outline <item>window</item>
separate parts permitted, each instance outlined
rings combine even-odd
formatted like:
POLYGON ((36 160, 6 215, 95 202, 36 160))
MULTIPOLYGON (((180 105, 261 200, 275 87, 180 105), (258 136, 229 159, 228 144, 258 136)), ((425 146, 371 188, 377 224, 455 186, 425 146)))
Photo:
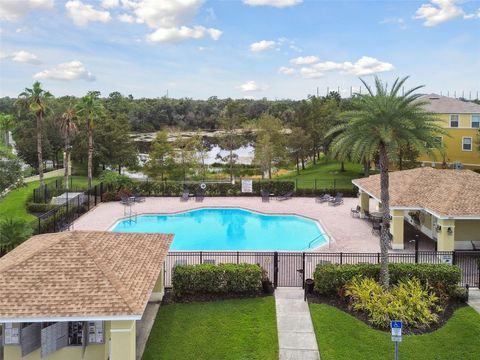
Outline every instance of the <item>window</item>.
POLYGON ((459 126, 459 115, 452 115, 454 114, 450 115, 450 127, 453 128, 458 128, 459 126))
POLYGON ((431 149, 433 149, 437 148, 442 147, 443 142, 443 138, 441 137, 435 137, 433 140, 433 142, 429 144, 427 142, 427 147, 431 149))
POLYGON ((471 118, 471 127, 474 128, 480 128, 480 114, 473 114, 471 118))
POLYGON ((465 151, 472 151, 472 137, 463 137, 462 140, 462 150, 465 151))

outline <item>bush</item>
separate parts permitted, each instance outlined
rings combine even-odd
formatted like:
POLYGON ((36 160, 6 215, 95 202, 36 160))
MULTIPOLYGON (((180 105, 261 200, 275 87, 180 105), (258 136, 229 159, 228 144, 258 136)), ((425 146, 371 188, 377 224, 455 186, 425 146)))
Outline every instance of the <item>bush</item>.
POLYGON ((27 211, 31 213, 44 213, 49 211, 57 206, 58 205, 53 204, 37 203, 29 202, 27 205, 27 211))
POLYGON ((187 295, 224 294, 254 294, 260 292, 262 285, 262 270, 260 266, 252 264, 221 264, 217 265, 207 264, 201 264, 197 265, 178 265, 174 267, 172 279, 173 292, 175 296, 180 298, 187 295))
MULTIPOLYGON (((414 264, 392 263, 389 264, 390 276, 390 284, 396 284, 403 279, 416 277, 424 286, 429 285, 435 287, 444 287, 449 294, 455 288, 461 279, 461 271, 459 267, 446 264, 414 264)), ((316 267, 314 274, 315 286, 315 291, 322 294, 335 294, 343 288, 348 281, 357 276, 372 278, 378 281, 380 272, 380 264, 344 264, 340 265, 334 264, 321 264, 316 267)))
POLYGON ((333 196, 334 196, 338 193, 342 193, 344 197, 357 197, 358 193, 358 189, 356 187, 354 188, 349 188, 327 189, 318 190, 308 189, 301 189, 301 188, 296 190, 295 193, 298 196, 320 196, 324 194, 329 194, 333 196))
POLYGON ((390 291, 384 291, 380 284, 372 278, 355 277, 345 284, 345 294, 349 300, 350 305, 354 310, 364 312, 368 317, 368 321, 374 325, 383 328, 388 328, 391 320, 401 320, 406 327, 410 327, 423 329, 428 327, 432 324, 437 322, 439 318, 437 313, 444 311, 442 307, 438 305, 439 299, 436 294, 427 287, 421 284, 420 280, 416 278, 403 280, 394 285, 390 291))

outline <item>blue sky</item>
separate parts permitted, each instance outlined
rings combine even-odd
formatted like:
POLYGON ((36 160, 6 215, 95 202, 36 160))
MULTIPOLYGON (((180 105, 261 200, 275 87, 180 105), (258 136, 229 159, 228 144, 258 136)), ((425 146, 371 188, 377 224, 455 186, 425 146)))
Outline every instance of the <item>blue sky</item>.
POLYGON ((369 81, 375 73, 388 82, 398 76, 411 75, 410 86, 426 84, 426 92, 448 92, 475 96, 480 87, 480 1, 457 1, 453 0, 395 1, 224 0, 70 0, 0 0, 0 96, 15 96, 37 79, 55 95, 83 95, 89 90, 100 90, 104 96, 115 90, 138 97, 161 97, 168 91, 170 97, 187 97, 203 99, 213 96, 223 97, 284 98, 300 99, 316 92, 317 85, 321 94, 338 87, 347 96, 351 85, 356 91, 360 85, 359 75, 369 81))

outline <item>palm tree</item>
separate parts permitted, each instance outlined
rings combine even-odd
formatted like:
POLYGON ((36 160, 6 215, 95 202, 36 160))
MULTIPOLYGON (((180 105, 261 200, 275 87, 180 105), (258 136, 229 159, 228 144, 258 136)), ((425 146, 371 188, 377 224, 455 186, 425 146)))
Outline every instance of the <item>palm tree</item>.
POLYGON ((25 91, 19 94, 19 100, 23 102, 36 117, 36 127, 37 149, 37 153, 38 169, 40 184, 44 186, 43 171, 43 161, 42 146, 43 118, 47 111, 48 110, 47 105, 48 100, 54 96, 51 93, 42 89, 40 82, 36 81, 31 88, 25 88, 25 91))
POLYGON ((93 139, 93 130, 95 121, 103 115, 104 109, 103 105, 98 98, 99 92, 88 92, 87 95, 81 98, 79 103, 76 105, 75 109, 78 116, 83 117, 85 122, 88 136, 88 169, 87 173, 88 179, 88 186, 90 189, 92 185, 93 173, 93 152, 94 148, 93 139))
POLYGON ((32 235, 32 229, 28 223, 25 220, 13 218, 6 218, 0 222, 0 248, 4 249, 9 250, 15 247, 21 243, 32 235))
POLYGON ((373 90, 365 81, 361 79, 367 90, 367 94, 357 94, 355 110, 349 111, 344 114, 347 121, 330 130, 329 135, 334 135, 331 148, 335 155, 342 157, 349 157, 355 160, 368 159, 373 159, 375 154, 378 154, 379 160, 382 210, 383 214, 380 240, 381 258, 381 264, 380 281, 386 289, 389 285, 388 258, 388 248, 390 239, 389 230, 390 215, 389 206, 389 175, 388 171, 391 156, 398 151, 399 147, 407 142, 418 151, 432 155, 432 147, 436 148, 441 145, 435 138, 442 134, 447 135, 446 131, 437 124, 437 119, 434 114, 427 112, 424 108, 425 102, 418 99, 422 95, 414 93, 423 86, 414 87, 400 96, 399 92, 408 78, 396 79, 390 90, 379 78, 375 76, 375 89, 373 90))
POLYGON ((75 133, 77 131, 77 127, 74 121, 76 114, 75 109, 70 106, 65 111, 62 115, 60 121, 60 130, 65 141, 64 146, 65 152, 64 171, 64 175, 65 189, 68 190, 69 188, 69 168, 71 148, 70 143, 71 138, 75 133))

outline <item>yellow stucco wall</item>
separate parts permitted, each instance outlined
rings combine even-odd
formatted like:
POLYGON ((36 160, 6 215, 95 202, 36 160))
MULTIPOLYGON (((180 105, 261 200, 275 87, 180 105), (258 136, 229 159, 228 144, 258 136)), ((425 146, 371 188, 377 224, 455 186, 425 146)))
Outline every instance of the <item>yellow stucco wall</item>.
MULTIPOLYGON (((471 128, 471 114, 459 114, 459 128, 450 128, 450 114, 436 114, 440 121, 439 124, 447 130, 450 136, 444 136, 441 138, 446 149, 446 154, 445 161, 448 163, 461 162, 466 168, 480 168, 480 154, 476 141, 478 141, 478 129, 474 128, 471 128), (473 151, 462 151, 462 137, 472 137, 473 141, 473 151)), ((442 164, 443 158, 438 151, 435 151, 435 160, 426 155, 420 156, 419 160, 422 161, 429 162, 433 161, 439 164, 442 164)))
POLYGON ((480 220, 455 220, 455 241, 480 241, 480 220))
POLYGON ((454 240, 456 235, 455 220, 445 219, 439 219, 437 223, 441 228, 441 232, 437 232, 437 251, 453 251, 455 247, 454 244, 454 240), (447 230, 449 226, 452 230, 452 233, 450 235, 447 230))
POLYGON ((136 344, 136 324, 134 320, 132 321, 118 321, 112 322, 112 325, 110 333, 111 343, 111 356, 112 360, 135 360, 136 344))
MULTIPOLYGON (((105 344, 91 344, 86 347, 84 356, 82 357, 82 346, 69 346, 61 349, 53 353, 46 357, 42 358, 40 349, 36 350, 24 357, 21 356, 21 350, 20 346, 9 345, 4 347, 4 360, 83 360, 107 360, 109 355, 108 343, 109 341, 111 324, 107 320, 104 324, 105 344)), ((123 360, 124 358, 118 359, 123 360)), ((115 360, 115 358, 111 359, 115 360)))

